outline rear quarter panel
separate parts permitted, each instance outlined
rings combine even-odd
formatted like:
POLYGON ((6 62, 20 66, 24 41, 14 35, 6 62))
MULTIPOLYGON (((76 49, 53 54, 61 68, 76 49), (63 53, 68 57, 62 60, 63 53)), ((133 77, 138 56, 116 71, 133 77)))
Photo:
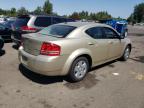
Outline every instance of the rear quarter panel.
POLYGON ((132 47, 132 43, 130 39, 129 38, 125 38, 121 40, 122 42, 122 48, 121 57, 124 53, 125 49, 127 46, 128 45, 130 44, 132 47))
POLYGON ((74 60, 78 57, 82 55, 86 54, 90 56, 92 55, 90 50, 88 48, 86 42, 87 44, 87 40, 84 36, 84 38, 67 38, 63 40, 59 41, 52 42, 54 43, 61 46, 61 56, 65 56, 67 58, 63 59, 66 61, 63 61, 64 65, 64 67, 63 67, 61 75, 65 75, 69 73, 68 72, 74 60))

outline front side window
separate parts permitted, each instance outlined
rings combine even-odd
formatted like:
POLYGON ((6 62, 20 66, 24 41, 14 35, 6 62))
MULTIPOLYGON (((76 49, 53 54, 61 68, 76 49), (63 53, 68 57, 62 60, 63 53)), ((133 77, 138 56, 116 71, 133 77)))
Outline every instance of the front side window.
POLYGON ((86 31, 87 34, 96 39, 102 39, 103 37, 103 33, 101 27, 95 27, 91 28, 87 30, 86 31))
POLYGON ((118 38, 118 34, 113 30, 109 28, 105 27, 106 28, 103 28, 105 36, 105 38, 109 39, 113 39, 118 38))
POLYGON ((46 28, 45 28, 38 33, 49 36, 57 37, 64 38, 65 37, 75 29, 77 27, 63 25, 52 25, 50 26, 46 28))

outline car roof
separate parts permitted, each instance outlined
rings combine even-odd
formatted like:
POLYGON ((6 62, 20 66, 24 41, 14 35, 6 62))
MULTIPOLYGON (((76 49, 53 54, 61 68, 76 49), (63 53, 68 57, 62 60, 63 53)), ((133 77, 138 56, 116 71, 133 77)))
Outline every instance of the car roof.
POLYGON ((55 24, 57 25, 64 25, 77 27, 90 26, 98 26, 107 27, 111 27, 108 25, 99 23, 89 22, 67 22, 63 23, 55 24))
POLYGON ((71 19, 73 18, 68 18, 60 16, 52 15, 42 15, 44 14, 40 15, 33 14, 30 14, 26 15, 21 15, 17 17, 53 17, 60 18, 71 19))

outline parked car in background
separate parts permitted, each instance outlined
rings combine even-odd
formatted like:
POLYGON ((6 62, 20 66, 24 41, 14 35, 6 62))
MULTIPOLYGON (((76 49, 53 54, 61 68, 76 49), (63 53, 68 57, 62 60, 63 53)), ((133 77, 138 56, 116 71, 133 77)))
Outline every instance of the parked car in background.
POLYGON ((1 37, 0 35, 0 53, 4 45, 4 41, 1 37))
POLYGON ((126 20, 118 20, 112 19, 108 19, 106 20, 101 20, 100 22, 111 26, 112 27, 116 30, 117 30, 117 32, 126 37, 128 34, 128 25, 127 27, 128 23, 126 20))
POLYGON ((15 21, 16 19, 16 17, 10 17, 6 19, 9 21, 15 21))
POLYGON ((8 28, 12 30, 12 24, 16 21, 14 20, 9 20, 4 23, 3 24, 8 28))
POLYGON ((12 29, 13 33, 12 34, 12 38, 13 42, 14 42, 18 45, 20 45, 21 41, 21 37, 23 37, 20 35, 24 34, 37 32, 44 28, 45 27, 49 26, 49 25, 65 22, 71 22, 75 20, 71 19, 55 16, 39 15, 25 15, 17 17, 17 18, 15 22, 14 24, 13 22, 12 29))
POLYGON ((133 24, 136 26, 144 26, 144 23, 135 23, 137 24, 133 24))
POLYGON ((11 34, 12 30, 3 24, 0 24, 0 35, 4 40, 5 41, 11 40, 11 34))
POLYGON ((51 76, 60 75, 68 75, 71 80, 72 81, 76 82, 82 80, 86 75, 90 68, 110 61, 120 58, 126 61, 129 57, 131 50, 132 46, 131 45, 131 41, 123 36, 119 35, 119 33, 111 27, 105 24, 80 22, 70 22, 68 23, 63 23, 52 25, 48 27, 37 33, 27 34, 23 35, 23 44, 21 45, 24 45, 19 48, 19 59, 22 64, 27 68, 37 73, 51 76))
POLYGON ((0 23, 2 23, 2 24, 6 22, 8 20, 4 17, 0 17, 0 23))

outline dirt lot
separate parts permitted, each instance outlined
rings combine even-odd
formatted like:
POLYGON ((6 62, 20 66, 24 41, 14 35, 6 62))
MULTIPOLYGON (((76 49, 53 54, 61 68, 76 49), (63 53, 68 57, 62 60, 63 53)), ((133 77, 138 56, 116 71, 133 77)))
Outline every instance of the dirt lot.
POLYGON ((12 43, 6 43, 4 49, 3 53, 0 57, 0 108, 144 108, 144 28, 134 27, 129 26, 129 36, 133 42, 133 46, 132 53, 130 59, 126 62, 116 61, 94 68, 87 76, 84 81, 79 83, 71 84, 65 81, 64 77, 48 77, 35 74, 23 68, 19 63, 17 56, 17 51, 12 43))

